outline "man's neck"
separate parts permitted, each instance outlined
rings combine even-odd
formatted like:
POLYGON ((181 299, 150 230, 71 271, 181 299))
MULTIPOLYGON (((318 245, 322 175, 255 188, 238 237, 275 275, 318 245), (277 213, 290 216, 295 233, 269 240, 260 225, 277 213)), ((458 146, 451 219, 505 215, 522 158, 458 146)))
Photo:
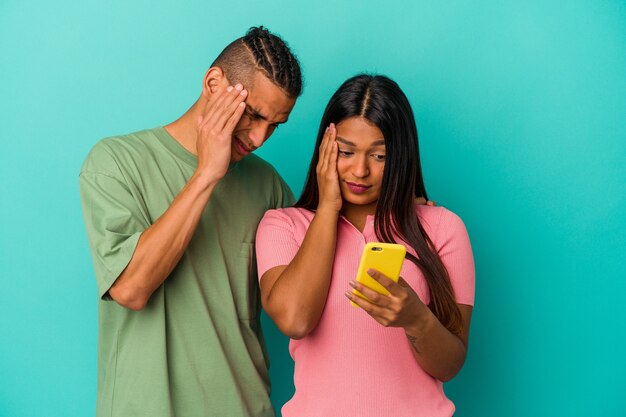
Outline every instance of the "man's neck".
POLYGON ((197 149, 196 145, 197 139, 197 130, 198 118, 202 115, 205 104, 201 97, 178 119, 164 127, 169 134, 186 149, 193 154, 197 156, 197 149))

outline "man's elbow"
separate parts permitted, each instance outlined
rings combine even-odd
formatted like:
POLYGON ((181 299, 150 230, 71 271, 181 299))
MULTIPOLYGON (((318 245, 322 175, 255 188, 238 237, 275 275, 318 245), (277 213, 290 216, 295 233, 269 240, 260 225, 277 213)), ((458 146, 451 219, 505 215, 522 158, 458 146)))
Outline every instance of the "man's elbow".
POLYGON ((109 294, 114 301, 121 306, 134 311, 139 311, 145 308, 148 298, 142 294, 135 290, 132 290, 116 283, 109 289, 109 294))

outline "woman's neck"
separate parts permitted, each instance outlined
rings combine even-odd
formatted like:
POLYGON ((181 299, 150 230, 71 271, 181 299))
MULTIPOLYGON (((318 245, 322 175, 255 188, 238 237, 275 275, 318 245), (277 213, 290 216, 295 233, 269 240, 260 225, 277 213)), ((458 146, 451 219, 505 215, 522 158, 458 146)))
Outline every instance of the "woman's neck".
POLYGON ((365 226, 366 221, 368 215, 374 215, 376 208, 376 202, 366 205, 356 205, 348 203, 344 200, 341 212, 344 217, 357 229, 362 232, 365 226))

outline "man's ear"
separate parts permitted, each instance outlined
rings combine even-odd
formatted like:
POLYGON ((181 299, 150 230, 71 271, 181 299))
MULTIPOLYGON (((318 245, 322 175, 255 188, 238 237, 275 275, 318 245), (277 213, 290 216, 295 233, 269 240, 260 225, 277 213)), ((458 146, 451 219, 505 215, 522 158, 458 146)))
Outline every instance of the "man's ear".
POLYGON ((203 82, 203 86, 202 95, 208 98, 220 92, 228 87, 228 81, 225 76, 223 70, 219 67, 210 67, 207 71, 204 77, 203 82))

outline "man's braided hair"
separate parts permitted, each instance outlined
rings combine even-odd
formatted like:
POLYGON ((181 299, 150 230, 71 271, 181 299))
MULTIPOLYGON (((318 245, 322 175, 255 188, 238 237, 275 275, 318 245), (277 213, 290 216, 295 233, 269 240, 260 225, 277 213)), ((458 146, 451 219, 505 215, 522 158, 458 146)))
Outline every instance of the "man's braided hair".
POLYGON ((287 45, 280 37, 271 33, 264 26, 250 28, 244 37, 237 39, 225 48, 212 65, 222 68, 226 77, 231 84, 241 83, 248 88, 253 81, 255 71, 262 71, 266 77, 285 92, 290 98, 297 98, 302 93, 302 77, 299 62, 287 45))

